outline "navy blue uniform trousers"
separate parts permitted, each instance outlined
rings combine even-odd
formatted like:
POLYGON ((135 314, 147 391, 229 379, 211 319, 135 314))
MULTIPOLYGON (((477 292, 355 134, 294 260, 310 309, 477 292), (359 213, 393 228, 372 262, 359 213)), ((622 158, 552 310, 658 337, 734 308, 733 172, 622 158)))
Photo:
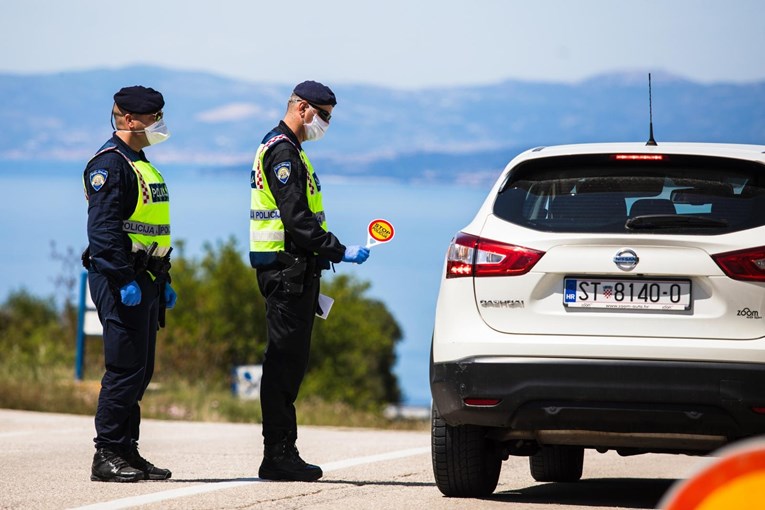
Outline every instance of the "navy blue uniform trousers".
POLYGON ((297 438, 297 424, 294 403, 308 366, 311 338, 320 287, 320 277, 311 271, 307 272, 302 293, 295 295, 287 294, 281 282, 280 269, 257 269, 257 278, 260 290, 266 300, 266 317, 268 342, 265 354, 261 384, 261 401, 264 444, 269 445, 285 440, 294 442, 297 438))
POLYGON ((102 379, 97 411, 95 417, 96 436, 94 440, 98 449, 104 447, 119 451, 127 451, 138 438, 141 415, 139 403, 153 375, 158 324, 158 285, 144 272, 137 276, 136 280, 140 287, 142 295, 140 304, 130 307, 124 305, 111 289, 105 276, 90 270, 88 277, 90 292, 103 327, 105 373, 102 379))

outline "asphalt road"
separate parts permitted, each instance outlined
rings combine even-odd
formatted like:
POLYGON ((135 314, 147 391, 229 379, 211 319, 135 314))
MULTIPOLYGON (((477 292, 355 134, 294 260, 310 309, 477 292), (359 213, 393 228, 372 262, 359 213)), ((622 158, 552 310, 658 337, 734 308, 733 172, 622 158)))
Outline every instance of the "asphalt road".
POLYGON ((136 508, 157 509, 401 509, 563 509, 567 510, 624 508, 633 509, 655 508, 668 488, 708 460, 684 456, 650 455, 623 458, 611 452, 604 454, 586 451, 583 480, 576 483, 537 483, 529 475, 527 458, 512 458, 503 464, 499 485, 493 497, 477 500, 444 498, 433 483, 428 432, 416 432, 320 427, 301 427, 298 447, 305 460, 321 465, 326 475, 314 483, 266 482, 256 477, 262 453, 259 425, 157 421, 145 420, 142 426, 141 454, 157 465, 174 471, 171 480, 125 484, 91 482, 89 478, 92 455, 93 422, 91 417, 18 411, 0 410, 0 509, 136 508))

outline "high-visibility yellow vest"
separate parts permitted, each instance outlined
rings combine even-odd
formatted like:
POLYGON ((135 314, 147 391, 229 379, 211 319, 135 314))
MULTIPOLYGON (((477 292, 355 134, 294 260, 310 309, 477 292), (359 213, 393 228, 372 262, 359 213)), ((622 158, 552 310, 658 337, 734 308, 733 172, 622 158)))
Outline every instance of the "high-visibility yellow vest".
MULTIPOLYGON (((277 134, 260 145, 256 154, 251 175, 250 245, 250 253, 272 253, 285 250, 285 231, 275 199, 269 187, 267 178, 265 174, 264 161, 267 151, 276 143, 282 141, 292 142, 286 135, 277 134)), ((307 169, 307 176, 306 195, 309 208, 322 228, 327 232, 327 226, 320 187, 313 168, 307 156, 303 150, 299 150, 301 160, 307 169)))
MULTIPOLYGON (((164 256, 170 248, 171 244, 170 221, 170 199, 166 184, 160 172, 147 161, 133 161, 115 147, 111 146, 99 151, 92 159, 108 151, 114 151, 125 159, 130 165, 136 176, 138 184, 138 193, 135 210, 129 218, 123 221, 123 229, 131 240, 133 252, 145 250, 156 241, 157 246, 152 255, 158 257, 164 256)), ((87 186, 84 182, 85 189, 87 199, 87 186)))

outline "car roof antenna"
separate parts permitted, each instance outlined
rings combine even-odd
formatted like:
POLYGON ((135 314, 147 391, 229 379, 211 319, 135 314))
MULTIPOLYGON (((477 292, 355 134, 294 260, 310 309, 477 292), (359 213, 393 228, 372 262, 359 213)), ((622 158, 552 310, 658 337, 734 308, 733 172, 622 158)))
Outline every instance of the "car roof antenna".
POLYGON ((648 73, 649 95, 649 139, 646 144, 646 146, 656 146, 657 144, 654 138, 652 116, 652 106, 651 83, 651 73, 648 73))

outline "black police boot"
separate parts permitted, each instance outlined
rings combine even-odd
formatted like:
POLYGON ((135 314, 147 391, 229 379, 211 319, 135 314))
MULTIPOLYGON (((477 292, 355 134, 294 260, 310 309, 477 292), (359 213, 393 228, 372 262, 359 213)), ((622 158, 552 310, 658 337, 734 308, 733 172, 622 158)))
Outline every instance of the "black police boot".
POLYGON ((271 445, 267 445, 264 449, 264 458, 259 469, 259 477, 262 479, 292 481, 313 481, 317 480, 323 476, 323 472, 319 466, 306 463, 299 455, 299 453, 293 442, 287 440, 271 445))
POLYGON ((165 480, 170 478, 172 474, 170 470, 156 467, 150 462, 145 459, 139 454, 137 441, 133 445, 126 458, 130 465, 136 468, 142 472, 145 480, 165 480))
POLYGON ((98 448, 94 456, 91 471, 91 481, 114 482, 135 482, 144 479, 144 473, 140 470, 131 466, 124 458, 114 451, 106 448, 98 448))

